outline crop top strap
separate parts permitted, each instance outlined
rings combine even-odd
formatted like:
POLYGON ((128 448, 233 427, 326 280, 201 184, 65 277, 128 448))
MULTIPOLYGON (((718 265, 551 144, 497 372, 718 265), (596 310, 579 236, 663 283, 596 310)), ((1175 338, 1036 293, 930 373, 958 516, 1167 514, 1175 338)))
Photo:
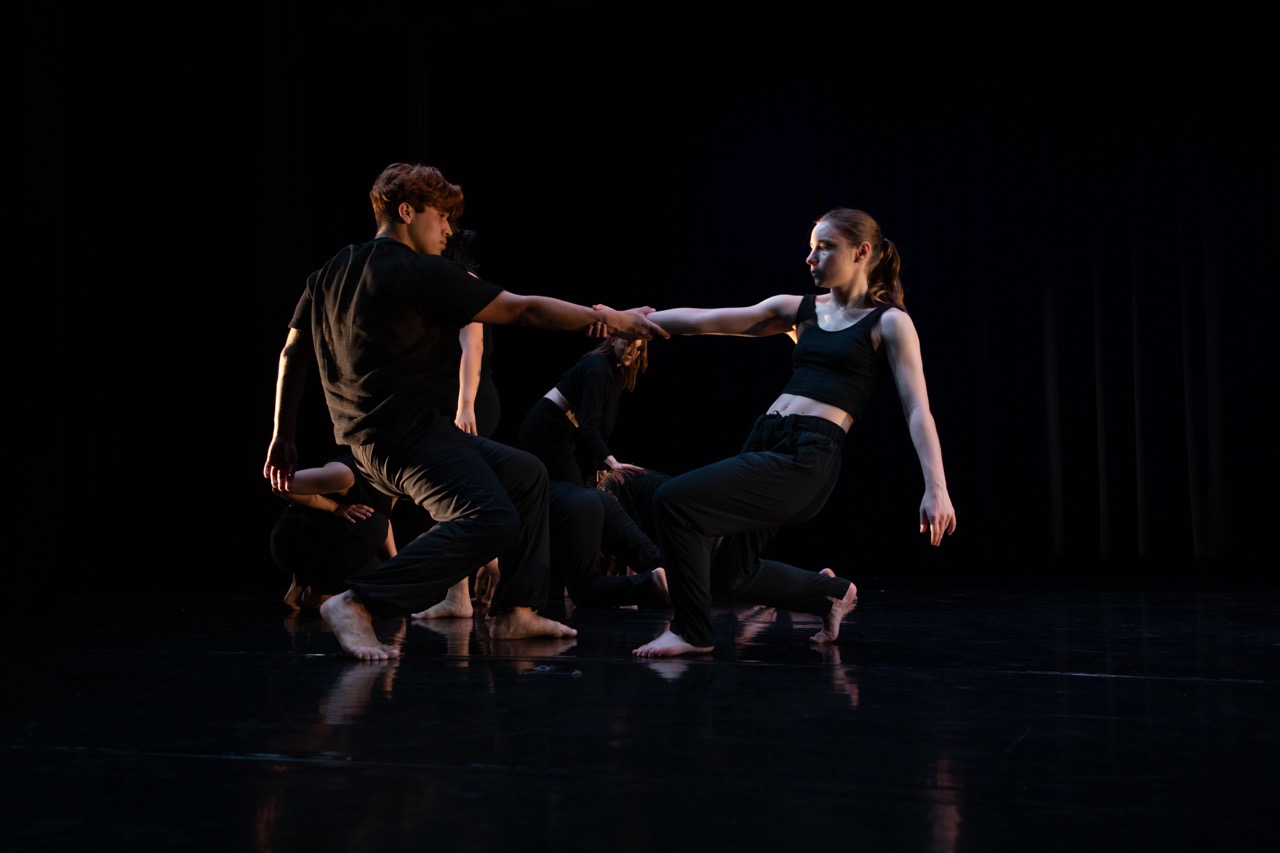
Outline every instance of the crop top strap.
POLYGON ((810 293, 803 295, 798 308, 795 320, 795 325, 799 325, 809 320, 816 320, 816 293, 810 293))

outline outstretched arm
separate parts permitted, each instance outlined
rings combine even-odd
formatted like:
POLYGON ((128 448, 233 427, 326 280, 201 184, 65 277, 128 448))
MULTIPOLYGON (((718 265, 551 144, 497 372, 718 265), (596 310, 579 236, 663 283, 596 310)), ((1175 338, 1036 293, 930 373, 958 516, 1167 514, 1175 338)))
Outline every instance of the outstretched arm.
POLYGON ((589 331, 603 321, 609 332, 626 339, 650 339, 654 337, 669 338, 669 334, 659 325, 647 318, 653 309, 644 307, 621 311, 603 306, 593 308, 550 297, 534 295, 521 295, 504 290, 471 319, 475 321, 504 325, 521 325, 554 330, 574 331, 579 330, 589 331))
POLYGON ((712 308, 681 307, 656 311, 649 315, 649 319, 661 326, 672 335, 721 335, 759 337, 788 333, 794 329, 796 315, 801 299, 800 295, 780 294, 765 299, 751 306, 712 308))
POLYGON ((944 535, 953 534, 956 528, 956 515, 948 492, 939 437, 929 403, 918 334, 910 316, 898 309, 890 309, 881 317, 880 328, 897 390, 923 475, 925 490, 920 506, 920 533, 928 532, 931 545, 940 545, 944 535))
POLYGON ((310 365, 315 357, 309 332, 291 328, 279 358, 272 437, 262 475, 269 480, 273 489, 287 491, 291 488, 297 464, 297 451, 295 443, 297 416, 310 365))

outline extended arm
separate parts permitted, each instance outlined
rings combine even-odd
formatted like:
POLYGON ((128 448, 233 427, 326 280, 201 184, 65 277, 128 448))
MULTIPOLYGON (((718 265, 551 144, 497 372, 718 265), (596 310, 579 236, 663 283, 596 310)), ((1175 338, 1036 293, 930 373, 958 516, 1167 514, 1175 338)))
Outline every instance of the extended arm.
POLYGON ((567 331, 590 330, 603 321, 608 331, 627 339, 670 338, 669 334, 660 326, 646 317, 653 310, 647 307, 635 308, 621 311, 603 306, 592 308, 545 296, 516 294, 509 291, 503 291, 473 317, 473 321, 505 325, 521 325, 546 329, 567 331))
POLYGON ((713 308, 699 308, 683 307, 654 311, 648 318, 672 335, 721 335, 759 337, 787 333, 793 330, 801 296, 780 293, 750 306, 713 308))
POLYGON ((482 323, 474 322, 464 326, 460 333, 461 356, 459 368, 459 390, 455 420, 455 424, 465 432, 475 435, 479 433, 475 411, 475 401, 479 387, 483 345, 484 327, 482 323))
POLYGON ((918 334, 909 315, 897 309, 889 309, 881 319, 880 328, 897 390, 923 475, 925 491, 920 506, 920 531, 929 533, 930 543, 935 546, 940 545, 944 534, 952 534, 956 528, 956 515, 948 492, 939 437, 929 403, 918 334))
POLYGON ((315 358, 309 332, 291 328, 279 358, 272 436, 262 474, 269 480, 273 489, 288 491, 291 487, 297 463, 297 451, 295 443, 297 417, 310 365, 315 358))

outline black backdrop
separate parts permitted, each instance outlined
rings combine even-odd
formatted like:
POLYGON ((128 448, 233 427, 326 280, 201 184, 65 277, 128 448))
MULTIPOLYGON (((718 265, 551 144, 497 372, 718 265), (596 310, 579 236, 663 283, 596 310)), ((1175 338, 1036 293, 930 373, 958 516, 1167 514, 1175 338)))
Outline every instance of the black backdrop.
MULTIPOLYGON (((39 520, 23 525, 27 561, 54 560, 92 584, 274 593, 281 587, 265 544, 279 506, 260 475, 271 424, 276 358, 304 276, 340 246, 373 235, 366 190, 387 162, 419 159, 441 167, 467 194, 463 224, 481 233, 483 274, 506 288, 622 307, 739 304, 812 287, 804 263, 811 220, 834 205, 868 209, 902 250, 908 307, 917 325, 960 531, 939 550, 923 547, 915 528, 921 476, 892 390, 851 438, 843 483, 819 518, 779 537, 780 554, 852 577, 1137 575, 1246 576, 1270 549, 1275 262, 1279 234, 1275 66, 1260 23, 1216 14, 1211 21, 1115 21, 1077 10, 1031 22, 908 9, 852 15, 814 6, 741 17, 652 3, 629 11, 584 3, 311 3, 229 8, 179 24, 139 12, 127 21, 66 22, 24 5, 26 161, 19 165, 35 207, 38 280, 14 294, 17 388, 10 406, 39 520)), ((613 442, 619 458, 675 473, 733 452, 787 376, 788 341, 690 338, 658 342, 613 442)), ((513 442, 520 416, 591 342, 575 335, 500 328, 494 354, 504 410, 497 437, 513 442)), ((311 384, 301 437, 304 463, 319 462, 333 450, 317 382, 311 384)))

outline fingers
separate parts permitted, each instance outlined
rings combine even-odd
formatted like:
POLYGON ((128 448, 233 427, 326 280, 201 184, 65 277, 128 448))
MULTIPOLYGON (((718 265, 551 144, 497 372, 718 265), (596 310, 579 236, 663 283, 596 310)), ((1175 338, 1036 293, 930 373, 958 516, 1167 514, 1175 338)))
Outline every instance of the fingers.
POLYGON ((952 535, 956 528, 956 522, 953 515, 944 521, 937 519, 922 521, 919 527, 920 534, 928 532, 931 546, 939 546, 942 542, 944 535, 952 535))

